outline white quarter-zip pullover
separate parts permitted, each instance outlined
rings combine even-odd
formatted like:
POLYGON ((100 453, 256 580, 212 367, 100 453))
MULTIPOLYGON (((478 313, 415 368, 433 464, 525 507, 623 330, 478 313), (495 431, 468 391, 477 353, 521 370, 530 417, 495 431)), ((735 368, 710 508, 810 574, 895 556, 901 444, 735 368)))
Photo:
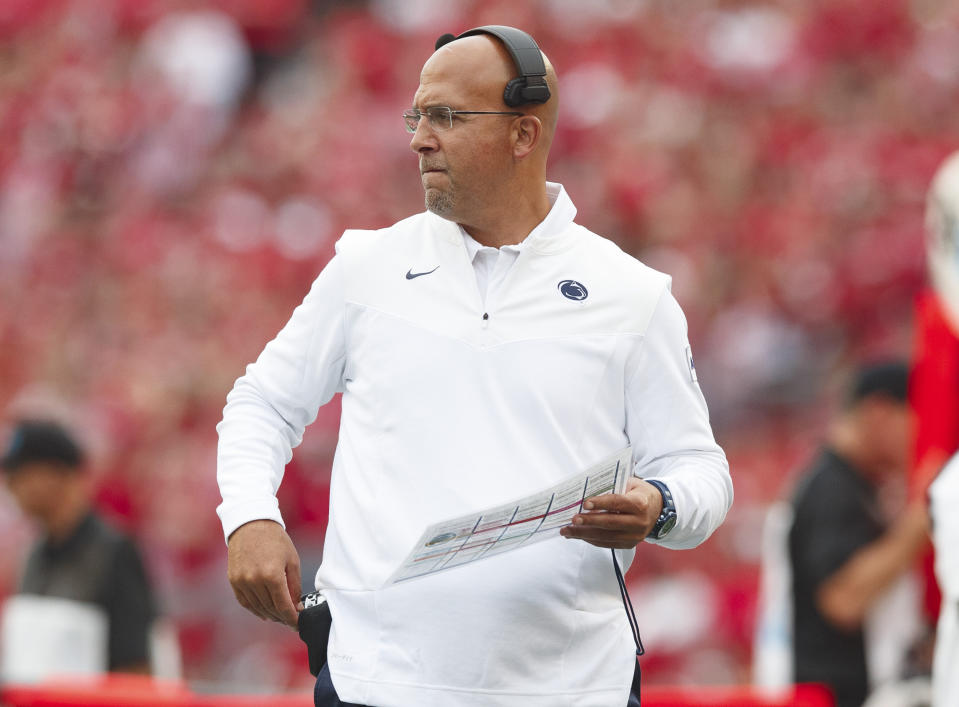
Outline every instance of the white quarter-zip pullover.
MULTIPOLYGON (((679 549, 703 542, 723 520, 733 497, 726 459, 713 438, 703 397, 694 377, 683 314, 669 291, 669 278, 641 264, 608 241, 573 223, 575 208, 560 185, 547 184, 552 207, 499 276, 497 262, 484 298, 461 227, 429 212, 419 214, 376 232, 347 231, 301 306, 231 391, 219 430, 218 478, 224 501, 218 509, 227 536, 241 524, 264 517, 283 523, 275 497, 287 461, 320 407, 337 392, 343 393, 340 433, 332 472, 330 519, 317 585, 327 595, 333 616, 328 667, 342 700, 381 707, 435 706, 600 707, 626 704, 635 653, 608 550, 561 537, 398 585, 383 586, 427 525, 539 491, 631 444, 635 475, 663 480, 673 492, 679 523, 660 544, 679 549)), ((624 567, 634 553, 617 551, 624 567)))

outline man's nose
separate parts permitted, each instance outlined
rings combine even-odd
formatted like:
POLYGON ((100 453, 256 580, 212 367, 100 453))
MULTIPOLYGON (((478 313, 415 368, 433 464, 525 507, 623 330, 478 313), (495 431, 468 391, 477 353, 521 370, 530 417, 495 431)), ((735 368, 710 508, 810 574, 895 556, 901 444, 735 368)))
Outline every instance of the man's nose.
POLYGON ((426 116, 422 116, 419 120, 415 131, 411 139, 410 146, 411 150, 417 153, 430 152, 438 149, 438 144, 435 133, 429 124, 429 120, 426 116))

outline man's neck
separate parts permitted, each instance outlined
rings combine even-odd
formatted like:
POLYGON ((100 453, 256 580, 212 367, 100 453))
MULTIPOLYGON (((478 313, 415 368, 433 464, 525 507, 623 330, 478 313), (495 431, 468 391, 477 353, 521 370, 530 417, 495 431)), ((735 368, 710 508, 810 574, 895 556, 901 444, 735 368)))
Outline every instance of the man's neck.
POLYGON ((828 436, 828 441, 831 448, 859 473, 865 479, 872 481, 875 473, 870 452, 865 443, 862 435, 854 423, 848 420, 842 420, 834 424, 828 436))
POLYGON ((543 186, 534 197, 515 199, 509 209, 501 210, 498 215, 469 224, 460 222, 459 225, 475 240, 482 245, 497 248, 508 245, 516 245, 523 241, 548 215, 552 207, 546 193, 544 180, 543 186))
POLYGON ((59 544, 70 538, 80 524, 90 511, 89 505, 85 503, 68 504, 58 509, 59 510, 45 521, 44 528, 49 539, 55 544, 59 544))

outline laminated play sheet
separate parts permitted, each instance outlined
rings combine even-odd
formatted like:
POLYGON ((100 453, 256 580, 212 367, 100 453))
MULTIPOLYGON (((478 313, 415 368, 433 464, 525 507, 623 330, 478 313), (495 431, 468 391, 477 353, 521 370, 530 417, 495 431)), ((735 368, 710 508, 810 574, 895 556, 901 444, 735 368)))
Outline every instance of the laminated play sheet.
POLYGON ((392 576, 388 584, 410 580, 512 550, 536 542, 558 536, 560 528, 570 524, 573 516, 581 511, 584 502, 592 497, 608 493, 623 493, 631 471, 631 449, 627 447, 609 458, 544 491, 481 512, 455 518, 428 527, 400 567, 392 576))

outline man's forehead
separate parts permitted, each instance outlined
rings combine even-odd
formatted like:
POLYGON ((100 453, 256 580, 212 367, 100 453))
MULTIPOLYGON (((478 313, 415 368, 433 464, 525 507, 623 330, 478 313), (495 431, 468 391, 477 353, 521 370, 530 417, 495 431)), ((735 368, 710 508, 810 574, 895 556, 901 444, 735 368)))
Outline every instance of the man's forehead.
POLYGON ((441 70, 429 70, 425 66, 420 78, 420 83, 414 95, 413 105, 421 108, 433 105, 453 105, 476 98, 481 92, 475 80, 470 77, 459 72, 441 70))
POLYGON ((454 41, 440 48, 425 63, 420 75, 420 85, 416 93, 416 100, 439 100, 446 97, 471 98, 485 94, 498 95, 510 77, 511 61, 503 48, 496 41, 486 37, 476 36, 454 41))
POLYGON ((445 81, 432 81, 422 78, 413 98, 413 106, 421 108, 426 108, 431 106, 444 105, 455 106, 462 101, 466 92, 462 86, 458 86, 455 82, 445 81))

